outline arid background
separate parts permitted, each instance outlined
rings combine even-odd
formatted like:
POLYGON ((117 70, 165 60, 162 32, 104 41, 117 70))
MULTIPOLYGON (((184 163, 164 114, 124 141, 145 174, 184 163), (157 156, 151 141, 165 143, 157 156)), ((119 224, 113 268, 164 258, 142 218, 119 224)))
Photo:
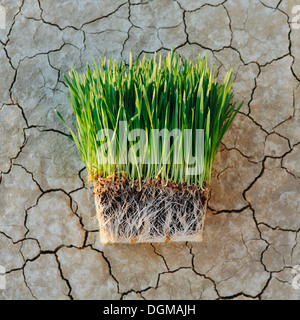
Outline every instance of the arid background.
POLYGON ((1 173, 0 196, 0 263, 6 270, 6 289, 0 291, 0 299, 300 299, 300 284, 297 267, 300 263, 300 31, 291 19, 296 16, 292 11, 300 2, 292 0, 152 0, 147 1, 103 0, 1 0, 0 4, 6 9, 6 26, 0 32, 0 169, 1 173), (173 46, 180 55, 194 59, 200 54, 207 55, 209 63, 216 66, 220 81, 229 67, 234 69, 235 98, 245 103, 225 138, 216 159, 203 243, 112 245, 102 246, 99 242, 92 191, 85 188, 84 183, 87 173, 72 142, 67 137, 67 131, 52 109, 57 108, 70 124, 74 122, 68 102, 68 92, 63 76, 72 66, 79 71, 84 71, 87 63, 103 55, 128 60, 130 50, 141 58, 143 53, 150 57, 155 50, 164 54, 173 46))

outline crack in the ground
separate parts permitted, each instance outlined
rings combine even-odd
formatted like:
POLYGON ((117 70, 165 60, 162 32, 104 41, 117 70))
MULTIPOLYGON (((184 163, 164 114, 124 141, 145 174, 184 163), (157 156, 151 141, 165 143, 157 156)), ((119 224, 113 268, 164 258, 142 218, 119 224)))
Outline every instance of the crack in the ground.
POLYGON ((153 243, 150 243, 150 245, 151 245, 153 249, 155 254, 162 258, 166 267, 169 272, 170 270, 170 269, 165 258, 162 254, 158 253, 153 243))
POLYGON ((118 294, 119 294, 123 295, 122 294, 120 291, 120 286, 119 282, 115 276, 114 275, 112 271, 111 263, 110 263, 109 259, 105 256, 104 252, 100 250, 93 247, 92 244, 90 244, 85 247, 89 247, 93 250, 99 253, 101 253, 101 254, 103 258, 107 264, 109 271, 111 277, 113 278, 117 285, 117 290, 118 294))
MULTIPOLYGON (((26 56, 20 60, 16 67, 12 64, 12 60, 7 51, 7 45, 10 41, 10 36, 18 16, 21 13, 24 2, 23 0, 18 11, 15 15, 11 26, 7 34, 7 39, 4 43, 1 41, 5 53, 10 65, 14 71, 14 77, 9 89, 9 93, 12 104, 17 105, 21 112, 27 127, 23 129, 24 135, 24 142, 16 156, 11 159, 10 167, 8 171, 0 174, 9 174, 14 165, 22 168, 28 173, 41 192, 34 205, 25 210, 25 216, 24 225, 27 230, 24 238, 15 243, 25 240, 29 230, 26 225, 27 217, 27 212, 33 207, 37 206, 40 198, 44 195, 51 192, 61 191, 70 198, 70 209, 78 218, 81 226, 85 233, 85 238, 81 248, 91 247, 95 251, 99 252, 106 262, 111 276, 115 281, 122 300, 128 293, 135 293, 140 295, 144 299, 142 293, 152 289, 157 289, 159 286, 160 279, 163 274, 174 273, 182 269, 192 269, 195 274, 211 281, 219 299, 232 299, 240 297, 245 297, 255 299, 260 299, 267 288, 275 272, 269 272, 263 262, 263 255, 268 249, 270 245, 263 237, 259 226, 264 225, 275 231, 276 230, 298 233, 300 230, 293 230, 270 226, 264 222, 257 222, 255 215, 255 211, 252 205, 247 199, 246 194, 263 175, 265 170, 265 162, 268 158, 281 159, 281 168, 285 170, 296 179, 299 179, 284 167, 282 162, 284 157, 291 152, 298 143, 292 146, 289 139, 279 134, 279 136, 287 140, 289 144, 290 150, 280 157, 270 157, 265 156, 263 160, 258 162, 252 161, 237 148, 226 148, 228 151, 233 149, 237 151, 251 162, 257 164, 262 164, 262 168, 260 172, 243 191, 243 199, 249 204, 238 210, 226 210, 216 211, 211 208, 214 214, 231 213, 240 213, 247 209, 252 211, 254 221, 261 240, 266 244, 266 248, 261 252, 260 261, 265 271, 269 273, 269 277, 260 293, 255 296, 251 296, 241 292, 235 294, 231 296, 221 296, 217 289, 217 283, 212 279, 204 274, 198 273, 195 269, 193 248, 190 243, 186 243, 191 255, 191 267, 179 267, 178 269, 170 271, 166 260, 163 254, 158 253, 154 245, 151 244, 155 253, 162 258, 167 269, 167 271, 159 273, 155 287, 148 287, 142 290, 135 290, 131 289, 126 292, 120 292, 119 281, 113 274, 110 262, 103 252, 95 248, 87 242, 89 231, 85 229, 82 218, 78 213, 78 204, 75 210, 73 204, 76 203, 72 198, 72 193, 80 190, 85 187, 85 182, 81 176, 84 168, 80 170, 78 174, 82 182, 82 187, 73 190, 68 193, 62 189, 51 189, 44 191, 38 181, 34 178, 34 174, 21 165, 12 162, 18 158, 27 142, 26 129, 36 127, 39 131, 44 132, 50 131, 67 136, 69 135, 58 130, 37 125, 29 126, 23 107, 18 104, 14 99, 12 91, 16 81, 20 64, 26 58, 31 59, 42 54, 46 54, 48 59, 49 65, 58 72, 58 76, 57 83, 60 82, 60 70, 52 65, 48 55, 52 52, 58 52, 67 44, 73 45, 74 44, 64 42, 60 48, 38 53, 31 57, 26 56)), ((262 125, 256 122, 251 115, 251 105, 254 100, 254 95, 258 86, 257 81, 261 73, 262 68, 267 67, 274 62, 289 56, 293 59, 291 70, 294 78, 300 83, 300 80, 293 68, 296 59, 292 52, 293 45, 291 37, 292 31, 289 21, 289 15, 279 8, 282 0, 280 0, 275 8, 267 6, 260 1, 264 6, 277 10, 286 15, 288 24, 290 28, 288 35, 289 47, 289 52, 264 64, 259 64, 255 61, 245 63, 239 50, 232 46, 233 38, 232 20, 228 10, 225 4, 227 0, 222 2, 217 5, 205 4, 194 10, 185 10, 177 0, 176 0, 183 14, 182 20, 184 25, 184 31, 186 35, 186 42, 176 47, 175 50, 187 45, 195 44, 200 48, 204 50, 208 50, 214 54, 228 48, 233 50, 238 53, 241 62, 245 66, 255 63, 258 67, 259 71, 254 80, 254 85, 251 89, 250 99, 248 103, 248 114, 243 113, 248 117, 262 130, 267 134, 266 138, 280 125, 295 116, 295 96, 294 99, 294 114, 290 118, 283 121, 273 128, 272 132, 265 130, 262 125), (196 42, 190 42, 185 18, 186 12, 196 12, 205 6, 215 7, 222 6, 225 10, 229 19, 229 26, 231 33, 231 40, 229 46, 224 46, 220 49, 214 50, 196 42)), ((128 21, 132 24, 127 31, 127 37, 122 45, 121 57, 123 57, 125 46, 131 35, 131 31, 134 27, 142 29, 141 27, 134 25, 131 20, 131 6, 148 4, 148 1, 143 3, 133 3, 127 1, 118 6, 118 8, 104 16, 99 17, 90 21, 83 23, 79 29, 72 26, 60 27, 59 25, 46 21, 43 16, 43 9, 39 0, 38 1, 40 12, 40 19, 30 18, 55 27, 60 31, 70 28, 83 33, 83 40, 84 50, 80 49, 80 56, 86 48, 85 32, 81 30, 84 26, 112 15, 116 13, 122 6, 128 5, 128 21)), ((73 300, 71 283, 63 274, 59 259, 56 253, 59 249, 66 246, 62 245, 52 251, 44 251, 40 249, 40 253, 32 259, 25 260, 23 255, 24 265, 20 268, 13 269, 8 272, 22 270, 25 284, 31 293, 33 298, 37 299, 28 285, 24 272, 24 268, 28 261, 34 261, 44 254, 54 254, 57 262, 61 278, 65 281, 69 289, 68 297, 73 300)), ((170 49, 164 47, 163 42, 161 47, 158 51, 170 49)), ((143 51, 139 54, 146 53, 154 53, 152 52, 143 51)), ((293 252, 298 242, 291 248, 293 252)), ((0 233, 12 240, 12 239, 0 231, 0 233)), ((35 239, 39 245, 38 239, 35 239)))
POLYGON ((74 300, 74 299, 71 293, 72 292, 72 288, 70 283, 68 279, 63 275, 63 273, 59 259, 56 253, 54 255, 56 259, 58 265, 58 269, 60 273, 61 278, 65 281, 67 285, 69 290, 68 295, 68 296, 70 300, 74 300))

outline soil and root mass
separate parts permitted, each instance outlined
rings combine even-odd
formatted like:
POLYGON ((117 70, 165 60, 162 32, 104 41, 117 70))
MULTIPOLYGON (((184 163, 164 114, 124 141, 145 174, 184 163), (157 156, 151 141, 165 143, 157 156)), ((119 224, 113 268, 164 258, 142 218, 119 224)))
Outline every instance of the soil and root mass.
POLYGON ((164 183, 159 180, 147 180, 142 183, 136 182, 121 178, 117 178, 113 180, 106 178, 101 178, 94 182, 94 193, 100 232, 100 239, 103 244, 116 243, 152 242, 183 241, 201 241, 207 202, 209 191, 208 187, 200 188, 196 185, 190 185, 174 183, 164 183))

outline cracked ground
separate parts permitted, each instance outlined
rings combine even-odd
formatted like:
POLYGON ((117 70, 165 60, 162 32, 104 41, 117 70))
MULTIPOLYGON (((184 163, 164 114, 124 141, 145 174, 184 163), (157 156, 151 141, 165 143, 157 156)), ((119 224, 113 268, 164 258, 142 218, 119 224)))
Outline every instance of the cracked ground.
POLYGON ((300 299, 300 291, 292 286, 295 275, 293 268, 300 263, 300 29, 292 29, 292 9, 300 1, 288 0, 156 0, 150 1, 68 0, 1 0, 0 4, 6 8, 6 29, 0 31, 0 65, 1 69, 0 96, 0 264, 6 268, 6 289, 0 292, 1 299, 300 299), (75 147, 67 137, 67 130, 52 111, 56 107, 69 123, 74 123, 68 101, 68 91, 63 76, 72 66, 82 73, 87 63, 104 55, 127 61, 130 51, 139 56, 151 56, 155 50, 164 54, 174 46, 177 53, 195 60, 199 53, 207 56, 210 65, 214 64, 221 81, 229 68, 233 67, 235 99, 244 101, 244 105, 224 139, 216 159, 212 182, 212 190, 204 231, 204 241, 200 243, 116 245, 104 246, 99 242, 92 191, 84 183, 87 175, 75 147))

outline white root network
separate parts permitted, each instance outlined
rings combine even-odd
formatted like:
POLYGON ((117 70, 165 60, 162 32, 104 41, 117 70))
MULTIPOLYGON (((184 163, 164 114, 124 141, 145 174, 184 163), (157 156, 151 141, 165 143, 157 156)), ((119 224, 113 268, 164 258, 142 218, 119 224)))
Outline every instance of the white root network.
POLYGON ((171 187, 167 188, 163 186, 155 184, 144 184, 141 189, 132 187, 128 184, 116 183, 108 184, 96 184, 94 189, 96 209, 100 232, 100 239, 103 244, 114 243, 129 243, 179 241, 201 241, 207 202, 208 190, 200 191, 192 187, 185 186, 183 190, 175 190, 171 187))

